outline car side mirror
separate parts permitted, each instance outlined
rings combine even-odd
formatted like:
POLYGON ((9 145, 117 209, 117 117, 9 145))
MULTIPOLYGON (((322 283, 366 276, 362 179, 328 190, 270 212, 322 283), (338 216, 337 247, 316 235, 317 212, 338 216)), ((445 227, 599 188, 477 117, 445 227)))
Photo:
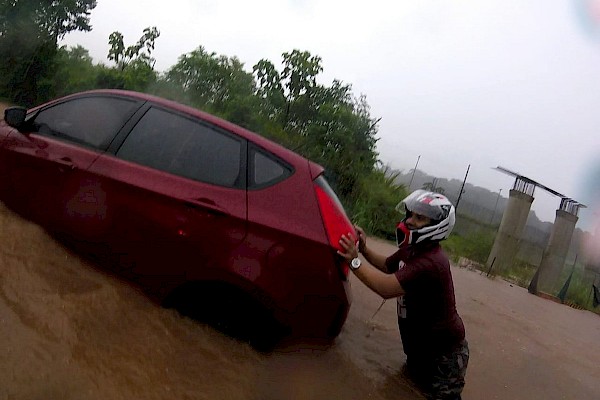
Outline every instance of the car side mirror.
POLYGON ((24 126, 27 109, 22 107, 10 107, 5 110, 4 114, 4 118, 6 122, 9 126, 13 127, 19 130, 24 126))

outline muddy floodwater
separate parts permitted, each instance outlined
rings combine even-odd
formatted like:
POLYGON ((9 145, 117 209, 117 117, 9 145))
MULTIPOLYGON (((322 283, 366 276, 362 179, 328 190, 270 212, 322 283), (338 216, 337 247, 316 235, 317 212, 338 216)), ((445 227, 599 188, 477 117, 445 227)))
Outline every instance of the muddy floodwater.
MULTIPOLYGON (((262 354, 205 326, 158 306, 136 288, 70 253, 38 227, 14 215, 0 205, 0 399, 329 399, 422 399, 398 374, 404 360, 396 324, 394 301, 388 300, 374 317, 381 300, 356 280, 352 281, 354 299, 348 320, 338 339, 328 347, 307 343, 285 343, 270 354, 262 354)), ((465 323, 472 354, 463 399, 600 399, 600 316, 529 295, 526 290, 501 280, 491 280, 474 271, 453 267, 458 309, 465 323)), ((392 253, 394 246, 371 239, 368 244, 382 252, 392 253)))

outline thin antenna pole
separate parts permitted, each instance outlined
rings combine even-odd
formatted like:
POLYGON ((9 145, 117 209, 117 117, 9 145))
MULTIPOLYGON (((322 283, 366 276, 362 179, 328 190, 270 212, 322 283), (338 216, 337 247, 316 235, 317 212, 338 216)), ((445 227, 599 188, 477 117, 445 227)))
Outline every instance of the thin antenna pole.
POLYGON ((411 187, 416 170, 420 159, 420 154, 417 159, 416 163, 411 176, 411 179, 408 186, 408 190, 409 192, 411 191, 411 187))
POLYGON ((458 209, 458 206, 463 193, 465 184, 466 182, 470 167, 470 164, 469 164, 464 178, 463 182, 461 186, 460 192, 458 196, 456 204, 455 209, 458 209))

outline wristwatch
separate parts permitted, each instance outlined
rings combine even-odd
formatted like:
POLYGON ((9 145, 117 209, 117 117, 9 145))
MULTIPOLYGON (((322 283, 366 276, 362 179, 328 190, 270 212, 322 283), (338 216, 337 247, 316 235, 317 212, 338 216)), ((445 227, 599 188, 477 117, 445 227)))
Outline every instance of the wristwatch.
POLYGON ((357 257, 358 258, 353 258, 350 263, 350 268, 354 271, 358 269, 361 265, 361 260, 357 257))

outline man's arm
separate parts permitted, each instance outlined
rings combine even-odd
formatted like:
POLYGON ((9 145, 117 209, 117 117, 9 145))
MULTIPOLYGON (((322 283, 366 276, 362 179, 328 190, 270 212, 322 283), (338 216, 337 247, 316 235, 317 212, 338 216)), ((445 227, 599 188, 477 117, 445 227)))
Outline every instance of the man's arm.
MULTIPOLYGON (((386 299, 399 296, 405 293, 403 289, 395 275, 382 272, 365 263, 357 269, 353 269, 354 274, 368 287, 377 294, 386 299)), ((358 250, 356 247, 356 239, 352 233, 342 236, 339 242, 343 250, 337 253, 349 261, 358 256, 358 250)), ((373 260, 381 262, 381 256, 377 256, 373 260)), ((385 268, 385 260, 383 258, 382 267, 385 268)), ((365 256, 365 257, 370 264, 372 262, 365 256)))
POLYGON ((370 251, 366 245, 360 251, 360 252, 368 262, 379 270, 385 273, 389 272, 385 264, 387 257, 383 255, 370 251))
POLYGON ((386 299, 397 297, 403 295, 405 292, 394 274, 387 274, 377 270, 368 264, 364 264, 352 272, 368 287, 383 298, 386 299))
POLYGON ((369 263, 381 271, 387 273, 389 272, 385 264, 387 256, 382 255, 374 252, 368 249, 366 241, 366 235, 363 229, 358 226, 355 226, 359 241, 358 248, 359 251, 369 263))

